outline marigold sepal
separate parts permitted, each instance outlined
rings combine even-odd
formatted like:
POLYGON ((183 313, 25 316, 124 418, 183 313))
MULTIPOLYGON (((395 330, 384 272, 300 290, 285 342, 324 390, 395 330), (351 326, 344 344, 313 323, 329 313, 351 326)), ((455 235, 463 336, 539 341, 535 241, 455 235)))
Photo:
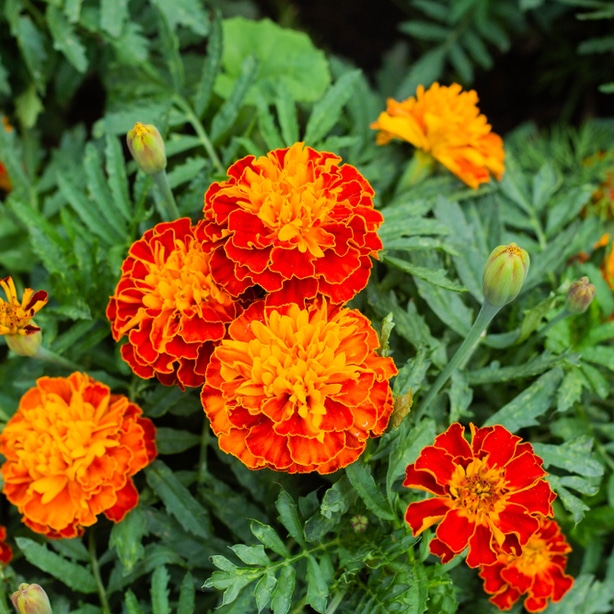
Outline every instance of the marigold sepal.
POLYGON ((595 286, 589 282, 588 277, 584 276, 570 285, 566 298, 566 309, 573 314, 580 314, 585 312, 590 305, 595 295, 595 286))
POLYGON ((163 171, 166 167, 167 161, 164 142, 160 133, 154 125, 137 122, 132 129, 128 131, 126 141, 130 152, 140 169, 144 172, 151 175, 163 171))

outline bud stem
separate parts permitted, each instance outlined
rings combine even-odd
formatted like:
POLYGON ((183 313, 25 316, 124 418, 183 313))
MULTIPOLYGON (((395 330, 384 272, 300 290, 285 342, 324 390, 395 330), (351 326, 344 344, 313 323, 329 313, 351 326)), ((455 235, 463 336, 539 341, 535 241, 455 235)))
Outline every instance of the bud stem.
POLYGON ((68 369, 74 371, 81 371, 83 367, 41 346, 32 357, 33 358, 45 361, 68 369))
POLYGON ((420 404, 416 412, 416 422, 420 419, 429 406, 456 369, 469 358, 477 346, 482 334, 502 307, 493 306, 485 299, 480 310, 466 338, 430 388, 426 396, 420 404))
POLYGON ((416 150, 412 158, 409 162, 397 185, 396 192, 397 194, 408 188, 417 185, 427 178, 432 175, 435 167, 435 160, 431 155, 420 150, 416 150))
POLYGON ((162 199, 159 204, 159 213, 164 221, 170 221, 178 219, 180 216, 174 197, 169 185, 167 175, 165 169, 152 175, 162 195, 162 199))

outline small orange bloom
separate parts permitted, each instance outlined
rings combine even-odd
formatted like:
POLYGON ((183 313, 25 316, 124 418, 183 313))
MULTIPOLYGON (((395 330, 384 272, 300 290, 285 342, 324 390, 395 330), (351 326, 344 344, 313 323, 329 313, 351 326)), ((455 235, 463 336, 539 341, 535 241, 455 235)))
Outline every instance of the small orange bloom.
POLYGON ((0 451, 6 459, 1 469, 4 494, 18 509, 25 524, 35 531, 52 538, 81 536, 85 527, 95 524, 98 514, 103 513, 111 520, 118 522, 138 504, 138 493, 131 478, 156 457, 155 430, 151 420, 143 417, 141 409, 122 395, 112 394, 107 386, 82 373, 76 372, 65 378, 40 377, 35 386, 23 395, 16 413, 7 423, 0 437, 0 451))
POLYGON ((596 249, 606 246, 605 254, 600 266, 602 276, 610 288, 614 291, 614 242, 611 241, 610 235, 606 233, 601 238, 595 245, 594 248, 596 249))
POLYGON ((497 562, 491 565, 481 567, 479 575, 484 581, 484 591, 493 595, 489 600, 501 610, 508 610, 525 594, 524 608, 529 612, 540 612, 546 609, 549 600, 555 602, 560 601, 573 584, 573 578, 565 573, 567 554, 572 551, 557 523, 544 517, 540 517, 540 526, 523 547, 520 554, 500 553, 497 558, 497 562))
POLYGON ((538 515, 553 516, 552 503, 556 496, 544 478, 543 461, 534 454, 532 446, 500 425, 478 428, 471 424, 471 445, 464 437, 464 427, 455 422, 442 434, 436 437, 434 444, 423 449, 415 463, 408 465, 403 485, 433 493, 435 497, 409 504, 405 515, 415 537, 438 522, 436 536, 430 543, 430 551, 447 563, 468 546, 467 564, 472 568, 495 563, 499 551, 518 554, 539 526, 538 515))
POLYGON ((381 113, 377 121, 371 124, 371 128, 379 130, 376 139, 379 145, 387 144, 393 138, 400 139, 429 154, 473 189, 490 180, 490 173, 499 181, 504 173, 504 157, 503 142, 500 136, 492 132, 486 117, 479 113, 477 93, 473 90, 461 93, 461 85, 441 86, 435 82, 427 91, 420 85, 415 96, 400 102, 389 98, 387 102, 387 110, 381 113))
POLYGON ((6 542, 7 534, 6 527, 0 525, 0 562, 4 564, 8 564, 11 560, 13 555, 11 547, 6 542))
POLYGON ((202 385, 206 366, 215 343, 225 336, 227 324, 240 312, 238 303, 213 281, 211 266, 211 245, 202 234, 202 224, 193 227, 188 217, 158 224, 132 245, 122 267, 122 273, 114 294, 107 307, 107 316, 111 323, 113 337, 117 341, 127 334, 128 342, 121 347, 122 356, 137 375, 143 378, 157 377, 164 385, 178 384, 181 388, 202 385))
POLYGON ((202 404, 222 450, 236 456, 250 469, 269 468, 290 473, 318 472, 322 474, 331 473, 354 462, 363 451, 370 436, 381 436, 387 426, 393 407, 389 380, 396 372, 392 359, 377 356, 378 339, 368 320, 356 310, 331 306, 324 301, 301 309, 296 303, 265 311, 264 300, 251 305, 229 328, 229 336, 214 350, 201 394, 202 404))
POLYGON ((341 159, 332 153, 318 152, 300 142, 289 148, 275 150, 262 157, 247 156, 229 167, 227 181, 213 183, 205 193, 204 215, 206 222, 205 231, 210 240, 223 245, 212 255, 212 268, 218 281, 235 297, 251 286, 260 286, 267 294, 267 306, 294 302, 301 305, 318 294, 328 297, 333 304, 347 302, 366 286, 372 264, 371 257, 375 257, 382 244, 376 232, 383 220, 382 215, 373 208, 373 190, 365 178, 350 164, 341 165, 341 159))
MULTIPOLYGON (((0 190, 7 192, 11 191, 12 185, 6 169, 2 162, 0 160, 0 190)), ((3 117, 2 120, 4 128, 7 132, 12 130, 12 128, 6 117, 3 117)))
POLYGON ((47 292, 41 290, 35 291, 29 288, 25 289, 21 302, 17 297, 17 293, 15 285, 10 276, 0 280, 0 286, 4 291, 7 298, 7 302, 0 298, 0 335, 32 335, 40 331, 40 328, 32 323, 32 319, 37 312, 47 303, 48 297, 47 292))

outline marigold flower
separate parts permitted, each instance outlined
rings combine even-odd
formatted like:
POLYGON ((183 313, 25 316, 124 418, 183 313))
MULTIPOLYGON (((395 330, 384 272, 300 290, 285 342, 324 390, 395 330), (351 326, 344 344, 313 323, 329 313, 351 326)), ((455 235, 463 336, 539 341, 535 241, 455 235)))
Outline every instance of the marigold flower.
POLYGON ((11 560, 13 555, 11 546, 6 543, 7 534, 6 527, 0 525, 0 562, 4 564, 8 564, 11 560))
MULTIPOLYGON (((7 192, 11 191, 12 187, 12 184, 6 168, 0 160, 0 190, 7 192)), ((2 117, 2 122, 5 130, 8 132, 12 130, 12 127, 9 122, 6 116, 2 117)))
POLYGON ((428 153, 470 187, 477 188, 481 183, 488 182, 491 174, 499 181, 504 173, 504 157, 503 142, 500 136, 492 132, 486 118, 477 108, 478 96, 474 90, 461 92, 461 85, 441 86, 435 82, 427 91, 421 84, 415 96, 400 102, 393 99, 387 99, 387 110, 379 115, 377 120, 370 127, 379 131, 375 139, 380 146, 386 144, 393 138, 401 139, 428 153))
POLYGON ((384 218, 373 207, 373 189, 355 167, 347 164, 341 165, 341 158, 331 153, 319 152, 299 142, 289 148, 275 150, 262 157, 247 156, 228 168, 228 180, 211 184, 205 195, 204 216, 207 223, 205 231, 211 240, 224 245, 211 257, 216 278, 232 295, 237 296, 251 286, 258 285, 268 293, 267 305, 275 305, 293 302, 303 305, 319 293, 329 298, 333 304, 347 302, 366 286, 372 264, 370 256, 375 257, 383 245, 376 232, 384 218))
POLYGON ((22 396, 16 413, 7 423, 0 437, 0 451, 6 460, 1 469, 4 494, 18 509, 25 524, 35 531, 52 538, 81 536, 85 527, 95 524, 99 513, 118 523, 139 501, 132 477, 156 457, 155 430, 151 420, 143 417, 141 409, 122 395, 112 394, 107 386, 82 373, 76 372, 65 378, 42 377, 22 396))
POLYGON ((433 493, 435 497, 409 504, 405 515, 415 537, 438 522, 436 536, 430 543, 430 552, 448 562, 468 547, 467 563, 471 568, 495 563, 499 551, 518 554, 539 526, 538 515, 553 516, 552 503, 556 496, 544 478, 543 461, 534 454, 532 446, 500 425, 478 428, 471 424, 471 445, 464 437, 464 427, 454 422, 447 431, 435 438, 434 444, 424 448, 415 462, 407 467, 403 485, 433 493))
POLYGON ((573 585, 573 578, 565 573, 567 554, 572 551, 557 523, 544 517, 540 517, 540 526, 523 547, 519 555, 511 553, 499 553, 495 564, 481 567, 479 575, 484 581, 484 591, 493 595, 489 600, 501 610, 509 610, 522 596, 526 595, 524 606, 528 612, 539 612, 546 609, 549 599, 557 603, 573 585))
POLYGON ((325 301, 302 308, 293 303, 276 309, 265 309, 263 300, 251 305, 229 328, 229 338, 223 340, 212 355, 201 396, 203 407, 222 450, 236 456, 250 469, 269 468, 290 473, 318 472, 322 474, 331 473, 355 461, 363 451, 369 437, 382 435, 387 426, 393 407, 389 378, 397 373, 392 359, 376 355, 378 339, 368 320, 356 310, 330 305, 325 301))
POLYGON ((173 221, 161 223, 149 230, 132 245, 122 267, 122 273, 114 294, 110 299, 106 312, 116 341, 127 335, 128 342, 121 347, 121 354, 136 374, 143 378, 157 377, 165 386, 177 383, 180 387, 203 385, 205 370, 215 343, 224 337, 227 324, 239 314, 239 303, 216 284, 211 275, 211 245, 202 233, 202 224, 193 227, 188 217, 173 221))

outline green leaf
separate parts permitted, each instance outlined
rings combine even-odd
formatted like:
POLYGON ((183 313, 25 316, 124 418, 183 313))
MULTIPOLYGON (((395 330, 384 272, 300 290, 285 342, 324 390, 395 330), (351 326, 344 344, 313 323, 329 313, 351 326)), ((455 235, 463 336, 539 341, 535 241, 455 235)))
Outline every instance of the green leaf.
POLYGON ((35 85, 31 84, 15 99, 16 113, 20 121, 25 128, 33 128, 39 115, 43 110, 43 104, 37 93, 35 85))
POLYGON ((122 521, 113 525, 109 539, 109 547, 115 547, 119 559, 124 569, 124 574, 130 572, 136 563, 144 558, 145 552, 142 542, 142 538, 147 533, 146 517, 142 510, 137 506, 127 514, 122 521))
POLYGON ((183 579, 180 587, 178 604, 177 605, 177 614, 193 614, 195 611, 195 599, 196 591, 194 579, 190 571, 187 571, 183 579))
POLYGON ((589 347, 582 349, 582 356, 584 360, 604 367, 611 371, 614 371, 614 347, 601 345, 599 346, 589 347))
POLYGON ((446 49, 441 45, 425 53, 416 61, 412 63, 412 66, 408 74, 396 91, 394 98, 401 100, 410 96, 414 96, 419 85, 423 85, 426 88, 441 77, 446 53, 446 49))
POLYGON ((148 483, 161 499, 169 513, 177 519, 183 528, 197 536, 205 539, 210 536, 209 523, 209 516, 206 510, 202 506, 181 483, 170 469, 160 460, 156 460, 145 470, 148 483))
POLYGON ((449 57, 450 62, 458 74, 460 81, 466 83, 473 82, 474 74, 473 66, 462 46, 457 41, 450 46, 449 57))
POLYGON ((28 15, 20 15, 16 24, 16 38, 27 67, 39 92, 43 92, 47 78, 45 71, 45 67, 48 57, 45 47, 44 36, 28 15))
POLYGON ((294 591, 296 580, 296 572, 294 568, 289 565, 284 565, 281 570, 277 583, 272 595, 271 602, 271 608, 274 614, 287 614, 290 610, 292 603, 292 595, 294 591))
POLYGON ((194 109, 197 117, 201 118, 208 107, 210 102, 215 80, 220 70, 223 45, 222 24, 220 11, 216 10, 207 42, 207 56, 203 63, 203 67, 201 77, 194 96, 194 109))
POLYGON ((59 580, 72 590, 80 593, 91 594, 97 592, 97 583, 89 569, 80 564, 70 562, 47 549, 47 547, 27 538, 16 536, 15 540, 20 551, 31 564, 59 580))
POLYGON ((580 400, 583 388, 585 388, 587 383, 585 378, 579 368, 571 368, 565 375, 557 394, 557 411, 562 412, 567 411, 575 403, 580 400))
POLYGON ((222 57, 223 72, 219 74, 214 86, 214 91, 224 99, 228 98, 236 80, 241 76, 243 64, 248 57, 254 56, 257 61, 259 69, 246 101, 252 104, 258 95, 269 103, 274 102, 278 86, 281 82, 286 87, 293 100, 304 102, 319 100, 330 82, 330 74, 325 54, 316 48, 305 33, 283 28, 268 19, 257 21, 236 17, 223 20, 224 47, 222 57))
POLYGON ((246 57, 241 67, 241 72, 234 84, 234 88, 216 115, 212 118, 210 133, 210 137, 213 142, 217 141, 234 123, 243 104, 247 93, 257 73, 258 68, 258 64, 253 55, 246 57))
POLYGON ((299 517, 296 503, 288 493, 282 488, 275 502, 275 506, 279 514, 279 519, 290 535, 301 547, 306 548, 306 543, 302 525, 299 517))
POLYGON ((160 51, 170 74, 173 90, 178 93, 181 91, 185 82, 185 71, 180 52, 180 46, 178 36, 171 25, 170 19, 171 19, 158 3, 158 27, 160 51))
POLYGON ((446 39, 451 34, 449 29, 446 27, 426 21, 420 20, 413 20, 400 23, 398 27, 400 31, 420 40, 435 41, 441 41, 446 39))
POLYGON ((533 177, 532 187, 533 201, 533 206, 535 210, 540 211, 545 208, 556 191, 559 187, 561 182, 554 170, 553 166, 549 162, 545 162, 533 177))
POLYGON ((396 518, 387 501, 382 494, 373 477, 369 466, 359 460, 346 467, 345 472, 352 485, 368 509, 381 519, 391 521, 396 518))
POLYGON ((200 444, 200 436, 196 434, 187 431, 179 430, 167 427, 156 427, 156 442, 158 453, 163 455, 176 454, 180 453, 200 444))
POLYGON ((286 146, 291 146, 299 140, 299 127, 296 108, 290 92, 282 80, 276 86, 275 104, 282 136, 286 146))
POLYGON ((484 425, 491 425, 500 424, 513 433, 523 428, 538 425, 537 418, 547 412, 551 406, 563 377, 562 367, 556 367, 541 376, 532 384, 507 404, 485 421, 484 425))
POLYGON ((344 74, 327 90, 322 99, 315 104, 306 126, 304 141, 309 145, 313 146, 323 139, 337 122, 344 106, 350 98, 361 75, 361 70, 354 70, 344 74))
POLYGON ((326 573, 326 566, 318 563, 317 559, 310 554, 307 559, 307 588, 306 603, 319 613, 324 613, 326 610, 329 592, 328 583, 331 579, 331 575, 326 573))
POLYGON ((253 519, 250 524, 250 529, 254 536, 266 547, 284 558, 290 557, 290 553, 276 531, 270 526, 253 519))
POLYGON ((471 29, 466 29, 461 38, 462 43, 475 62, 480 65, 483 69, 488 70, 493 67, 493 59, 482 39, 471 29))
POLYGON ((208 35, 209 25, 209 18, 203 4, 200 0, 173 0, 171 3, 166 0, 152 0, 152 2, 163 14, 172 30, 176 29, 177 25, 181 25, 186 27, 196 34, 203 36, 208 35))
POLYGON ((604 472, 604 466, 594 458, 592 449, 594 442, 593 438, 587 435, 582 435, 573 439, 566 441, 561 444, 549 444, 535 443, 533 446, 536 453, 543 458, 546 467, 551 465, 565 469, 571 473, 578 474, 587 477, 601 477, 604 472))
POLYGON ((549 603, 547 610, 548 614, 576 614, 580 612, 583 614, 602 614, 611 612, 612 601, 614 598, 614 593, 611 582, 603 582, 596 580, 594 576, 590 574, 582 573, 574 579, 573 586, 560 602, 556 603, 549 603))
POLYGON ((67 59, 78 72, 84 73, 88 66, 88 60, 86 54, 85 48, 77 37, 73 28, 63 13, 50 3, 47 7, 46 15, 47 23, 54 40, 53 43, 54 48, 63 53, 67 59))
POLYGON ((152 575, 151 582, 151 598, 152 614, 170 614, 171 610, 169 600, 169 595, 170 591, 168 586, 170 578, 169 573, 165 566, 160 566, 155 569, 152 575))
POLYGON ((271 571, 267 571, 257 583, 254 589, 254 596, 259 613, 267 607, 271 601, 272 595, 277 583, 277 579, 271 571))
POLYGON ((447 276, 445 270, 441 269, 436 270, 412 264, 411 262, 385 254, 383 258, 384 262, 389 263, 417 278, 437 287, 454 292, 466 292, 465 288, 457 282, 450 280, 447 276))
POLYGON ((258 110, 258 127, 268 149, 271 150, 284 147, 283 141, 274 121, 273 116, 266 102, 259 98, 256 103, 258 110))
POLYGON ((128 0, 101 0, 100 5, 100 26, 102 30, 106 32, 112 37, 117 38, 121 33, 123 27, 129 16, 128 9, 128 0))
MULTIPOLYGON (((125 594, 124 603, 126 610, 126 614, 143 614, 143 610, 141 608, 137 598, 133 592, 129 588, 125 594)), ((178 614, 183 614, 182 612, 178 614)))
POLYGON ((3 64, 0 57, 0 94, 6 95, 8 98, 11 94, 11 89, 10 84, 8 80, 8 71, 3 64))
POLYGON ((116 138, 107 133, 106 138, 105 153, 106 161, 105 168, 107 175, 107 184, 110 189, 114 206, 121 216, 127 221, 132 221, 132 206, 129 195, 128 184, 125 162, 121 146, 117 138, 116 138))
POLYGON ((260 544, 250 546, 242 544, 240 544, 229 547, 237 556, 241 561, 249 565, 253 565, 262 567, 266 567, 270 565, 271 561, 265 552, 264 547, 260 544))

